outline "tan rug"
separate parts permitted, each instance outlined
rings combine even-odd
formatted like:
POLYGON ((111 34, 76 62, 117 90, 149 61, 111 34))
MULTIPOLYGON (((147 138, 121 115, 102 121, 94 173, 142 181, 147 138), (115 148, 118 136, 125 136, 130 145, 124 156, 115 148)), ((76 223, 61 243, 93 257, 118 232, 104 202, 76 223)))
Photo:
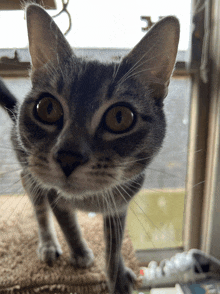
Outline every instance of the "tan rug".
MULTIPOLYGON (((89 246, 93 250, 95 257, 95 264, 89 269, 75 269, 69 263, 69 255, 67 245, 57 224, 56 225, 59 240, 62 247, 63 253, 53 267, 48 266, 38 260, 36 252, 38 240, 37 233, 37 225, 35 220, 30 202, 27 196, 0 196, 0 293, 56 293, 89 294, 108 293, 104 268, 105 261, 104 256, 103 224, 101 215, 91 216, 85 213, 78 214, 83 234, 89 246)), ((137 274, 140 272, 131 241, 126 233, 122 250, 126 265, 132 269, 137 274)))

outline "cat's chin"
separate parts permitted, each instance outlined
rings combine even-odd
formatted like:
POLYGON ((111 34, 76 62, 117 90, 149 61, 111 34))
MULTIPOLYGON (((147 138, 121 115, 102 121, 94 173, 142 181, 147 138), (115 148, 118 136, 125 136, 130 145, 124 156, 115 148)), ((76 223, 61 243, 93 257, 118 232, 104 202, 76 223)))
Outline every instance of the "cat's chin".
POLYGON ((94 194, 94 192, 89 191, 83 188, 75 187, 74 187, 71 185, 64 185, 61 187, 57 187, 57 190, 59 194, 68 199, 80 198, 81 199, 88 195, 94 194))
POLYGON ((79 191, 80 190, 75 191, 67 189, 60 189, 58 188, 57 190, 58 194, 67 199, 70 200, 79 199, 77 200, 83 199, 87 198, 86 197, 95 195, 98 192, 86 191, 85 190, 79 191))
POLYGON ((102 184, 99 188, 98 186, 94 187, 93 185, 90 187, 76 186, 69 184, 65 184, 60 187, 57 187, 57 190, 59 194, 68 199, 83 199, 87 197, 88 196, 93 196, 102 192, 110 189, 115 186, 114 185, 109 183, 107 186, 105 183, 104 187, 102 184))
POLYGON ((73 181, 67 180, 58 180, 50 179, 47 177, 43 177, 35 174, 35 180, 37 175, 38 183, 38 184, 47 190, 54 189, 61 195, 65 198, 70 199, 82 199, 86 197, 86 196, 90 196, 101 193, 105 190, 111 189, 111 188, 115 186, 115 184, 110 181, 103 181, 99 182, 99 184, 94 185, 94 182, 88 183, 80 183, 80 184, 73 181))

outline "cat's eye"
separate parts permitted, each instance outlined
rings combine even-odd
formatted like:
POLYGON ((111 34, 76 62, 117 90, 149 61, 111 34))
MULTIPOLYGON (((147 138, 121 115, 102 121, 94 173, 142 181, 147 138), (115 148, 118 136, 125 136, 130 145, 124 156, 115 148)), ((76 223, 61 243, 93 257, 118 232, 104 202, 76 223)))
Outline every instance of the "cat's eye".
POLYGON ((115 133, 121 133, 129 131, 134 125, 135 121, 135 116, 134 112, 128 105, 124 105, 117 104, 112 106, 106 111, 104 118, 105 122, 105 125, 108 131, 115 133))
POLYGON ((43 122, 49 124, 53 124, 59 121, 63 116, 63 110, 61 105, 57 99, 56 99, 52 96, 43 96, 38 102, 36 105, 35 110, 35 114, 38 119, 43 122))

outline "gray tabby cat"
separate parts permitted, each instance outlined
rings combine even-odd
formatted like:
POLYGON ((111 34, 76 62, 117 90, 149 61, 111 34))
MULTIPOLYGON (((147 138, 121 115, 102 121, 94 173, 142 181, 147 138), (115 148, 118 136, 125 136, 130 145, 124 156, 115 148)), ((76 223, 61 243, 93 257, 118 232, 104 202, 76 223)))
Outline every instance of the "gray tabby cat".
POLYGON ((179 21, 174 17, 167 17, 158 22, 125 58, 118 64, 105 64, 95 61, 87 61, 77 58, 57 26, 44 9, 37 5, 28 4, 26 10, 30 54, 32 62, 32 89, 21 105, 8 91, 2 82, 0 88, 0 103, 7 111, 13 121, 12 140, 17 157, 23 169, 21 176, 23 185, 33 204, 39 228, 39 258, 51 266, 62 252, 54 228, 51 216, 52 210, 62 229, 70 250, 72 265, 79 267, 88 267, 92 265, 94 258, 93 254, 82 237, 75 213, 76 209, 103 213, 106 248, 106 268, 110 293, 124 294, 131 293, 135 279, 134 273, 124 265, 120 251, 123 237, 127 209, 130 201, 142 186, 144 178, 144 170, 160 148, 165 134, 165 119, 163 109, 163 101, 166 96, 176 57, 179 37, 179 21))

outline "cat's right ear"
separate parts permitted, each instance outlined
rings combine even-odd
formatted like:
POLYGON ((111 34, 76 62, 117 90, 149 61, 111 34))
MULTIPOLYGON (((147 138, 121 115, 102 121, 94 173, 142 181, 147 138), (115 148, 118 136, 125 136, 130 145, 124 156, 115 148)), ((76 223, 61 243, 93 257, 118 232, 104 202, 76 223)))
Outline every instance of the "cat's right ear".
POLYGON ((132 76, 138 80, 141 84, 149 86, 153 93, 155 98, 163 98, 167 96, 168 87, 175 63, 178 47, 180 28, 179 22, 177 18, 172 16, 169 16, 164 18, 154 25, 138 44, 134 48, 127 56, 124 60, 131 68, 125 76, 125 78, 132 76))
POLYGON ((31 57, 32 63, 32 72, 42 67, 51 61, 57 65, 58 65, 62 60, 74 55, 70 46, 60 30, 48 13, 40 6, 36 4, 29 4, 26 8, 26 14, 27 24, 29 43, 29 49, 31 57))

